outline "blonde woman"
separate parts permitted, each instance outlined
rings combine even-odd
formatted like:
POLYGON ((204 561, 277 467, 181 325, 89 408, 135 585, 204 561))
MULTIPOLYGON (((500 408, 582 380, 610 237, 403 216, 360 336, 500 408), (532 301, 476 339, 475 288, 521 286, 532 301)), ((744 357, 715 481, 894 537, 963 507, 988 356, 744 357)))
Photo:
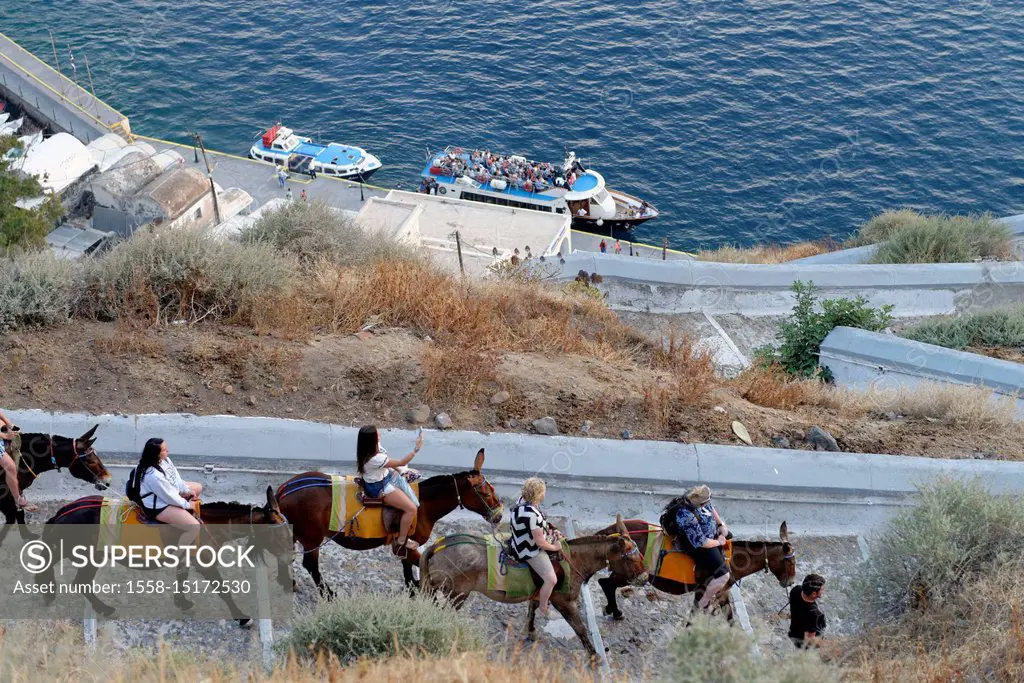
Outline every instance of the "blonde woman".
POLYGON ((538 595, 538 612, 546 617, 549 611, 549 601, 555 587, 557 579, 554 568, 548 553, 561 551, 558 542, 561 534, 549 525, 539 507, 545 498, 546 488, 544 481, 536 477, 531 477, 524 482, 520 499, 510 512, 510 524, 512 536, 510 543, 510 553, 515 561, 524 561, 540 576, 543 582, 538 595))

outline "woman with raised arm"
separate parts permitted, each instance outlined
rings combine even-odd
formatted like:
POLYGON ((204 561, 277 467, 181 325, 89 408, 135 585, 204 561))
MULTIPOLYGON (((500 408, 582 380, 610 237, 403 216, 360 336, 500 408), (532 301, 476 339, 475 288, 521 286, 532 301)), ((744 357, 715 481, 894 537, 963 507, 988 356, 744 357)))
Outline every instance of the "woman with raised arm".
POLYGON ((396 469, 407 466, 423 446, 422 429, 419 433, 413 450, 401 459, 392 459, 381 444, 378 430, 374 425, 361 427, 358 434, 356 459, 363 490, 368 497, 382 499, 386 505, 398 509, 402 513, 398 535, 394 545, 396 556, 405 557, 407 549, 416 549, 416 543, 409 538, 412 522, 418 507, 418 502, 412 490, 396 469))

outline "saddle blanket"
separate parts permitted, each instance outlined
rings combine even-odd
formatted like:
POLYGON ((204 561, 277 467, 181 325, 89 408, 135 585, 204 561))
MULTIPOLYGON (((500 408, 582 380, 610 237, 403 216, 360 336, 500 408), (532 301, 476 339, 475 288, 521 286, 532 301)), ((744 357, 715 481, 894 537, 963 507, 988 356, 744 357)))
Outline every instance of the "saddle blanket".
MULTIPOLYGON (((672 547, 671 539, 658 527, 652 525, 648 532, 646 551, 644 557, 646 569, 651 576, 687 585, 693 585, 697 583, 695 575, 695 563, 689 555, 672 547)), ((732 556, 732 542, 728 541, 724 553, 727 564, 731 566, 732 556)))
MULTIPOLYGON (((505 551, 507 536, 497 539, 487 536, 488 590, 504 592, 508 598, 528 597, 536 593, 538 586, 534 580, 529 567, 525 562, 521 563, 512 560, 505 551)), ((570 575, 570 567, 568 562, 569 552, 568 546, 563 538, 562 545, 562 561, 556 564, 556 573, 558 577, 555 592, 570 593, 571 582, 564 579, 570 575)))
MULTIPOLYGON (((125 497, 103 497, 100 512, 101 544, 122 545, 128 546, 160 544, 160 534, 159 523, 150 520, 139 506, 125 497)), ((194 503, 197 511, 201 511, 198 500, 194 503)))
MULTIPOLYGON (((393 534, 388 531, 385 517, 386 506, 376 498, 364 504, 362 489, 353 476, 330 475, 332 502, 328 527, 331 532, 340 533, 345 536, 366 539, 387 539, 393 534)), ((419 482, 411 482, 410 486, 415 496, 419 497, 419 482)), ((388 518, 393 517, 397 520, 399 514, 388 507, 388 518)))

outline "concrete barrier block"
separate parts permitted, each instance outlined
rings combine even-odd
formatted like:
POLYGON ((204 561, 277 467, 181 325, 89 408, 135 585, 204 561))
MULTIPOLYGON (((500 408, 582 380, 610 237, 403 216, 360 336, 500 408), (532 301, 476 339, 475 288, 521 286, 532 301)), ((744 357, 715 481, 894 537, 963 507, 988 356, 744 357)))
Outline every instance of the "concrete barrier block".
POLYGON ((817 490, 841 489, 867 492, 872 490, 870 456, 859 454, 835 453, 698 444, 696 448, 700 469, 700 480, 710 485, 729 485, 743 487, 795 488, 817 490))
MULTIPOLYGON (((481 448, 485 449, 484 472, 510 472, 520 474, 529 467, 524 462, 524 454, 527 450, 526 438, 523 434, 467 432, 424 430, 424 448, 417 456, 413 465, 430 466, 461 471, 471 469, 477 453, 481 448)), ((411 448, 415 439, 415 432, 409 431, 405 447, 411 448)))
POLYGON ((99 425, 95 434, 96 440, 95 447, 101 455, 105 452, 128 453, 139 453, 142 445, 137 442, 135 416, 105 414, 93 416, 89 415, 56 413, 52 417, 52 433, 70 437, 80 436, 95 425, 99 425))
POLYGON ((50 434, 54 433, 53 428, 53 415, 48 411, 36 409, 29 409, 25 410, 8 410, 4 412, 10 420, 24 432, 46 433, 50 434))
POLYGON ((138 415, 137 422, 137 437, 140 448, 147 438, 157 436, 168 440, 171 453, 194 456, 204 455, 213 458, 265 458, 269 460, 323 460, 329 456, 331 448, 330 425, 296 420, 253 417, 174 415, 138 415))

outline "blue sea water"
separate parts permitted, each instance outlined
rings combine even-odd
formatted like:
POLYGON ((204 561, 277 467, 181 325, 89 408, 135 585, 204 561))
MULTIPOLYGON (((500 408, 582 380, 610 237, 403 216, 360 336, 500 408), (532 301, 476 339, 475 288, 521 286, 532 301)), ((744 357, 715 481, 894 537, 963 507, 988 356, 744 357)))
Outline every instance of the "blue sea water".
POLYGON ((137 0, 0 0, 0 30, 51 62, 50 29, 65 67, 70 44, 82 75, 87 55, 98 94, 130 117, 135 132, 178 140, 198 128, 211 148, 245 154, 257 130, 279 119, 302 133, 369 148, 387 165, 374 182, 415 188, 427 151, 451 144, 492 148, 557 162, 566 144, 605 175, 610 185, 649 199, 665 215, 639 229, 639 239, 686 248, 723 243, 785 242, 844 235, 884 208, 909 206, 933 212, 1024 212, 1024 9, 1019 2, 927 0, 619 0, 537 0, 530 2, 295 0, 137 0))

